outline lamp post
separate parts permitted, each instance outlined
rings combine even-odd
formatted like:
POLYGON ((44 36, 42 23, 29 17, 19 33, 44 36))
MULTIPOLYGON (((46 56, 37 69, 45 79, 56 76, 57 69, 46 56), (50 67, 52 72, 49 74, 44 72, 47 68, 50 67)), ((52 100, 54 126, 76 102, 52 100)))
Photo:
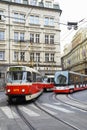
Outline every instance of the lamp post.
POLYGON ((10 4, 8 4, 8 21, 9 25, 8 23, 9 29, 8 27, 9 31, 8 29, 9 33, 9 67, 10 65, 10 4))
POLYGON ((67 22, 67 26, 70 31, 72 28, 75 30, 79 29, 78 28, 78 22, 67 22))

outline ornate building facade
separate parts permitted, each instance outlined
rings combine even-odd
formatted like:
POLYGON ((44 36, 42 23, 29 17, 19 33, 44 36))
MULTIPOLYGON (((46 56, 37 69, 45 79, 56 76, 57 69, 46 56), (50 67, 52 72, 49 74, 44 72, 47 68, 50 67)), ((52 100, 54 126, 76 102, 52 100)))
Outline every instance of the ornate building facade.
POLYGON ((62 66, 63 70, 70 70, 78 72, 83 74, 87 74, 87 28, 81 28, 74 36, 72 42, 72 49, 70 49, 70 51, 65 55, 61 58, 62 66))
POLYGON ((52 74, 57 70, 61 69, 61 63, 60 56, 61 58, 60 45, 60 29, 59 20, 62 12, 60 8, 58 3, 54 3, 54 0, 47 0, 49 1, 43 0, 1 0, 0 3, 0 71, 4 70, 7 66, 14 65, 26 65, 34 68, 39 70, 42 74, 52 74))

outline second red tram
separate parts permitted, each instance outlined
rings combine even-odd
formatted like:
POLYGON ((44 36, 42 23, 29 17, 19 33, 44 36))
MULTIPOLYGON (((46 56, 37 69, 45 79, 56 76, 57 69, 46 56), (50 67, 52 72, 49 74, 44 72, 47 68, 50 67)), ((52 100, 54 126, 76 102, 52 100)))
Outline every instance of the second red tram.
POLYGON ((44 75, 43 82, 43 89, 46 91, 52 91, 54 88, 54 75, 46 75, 45 77, 44 75))
POLYGON ((54 80, 55 84, 55 87, 53 91, 56 93, 73 93, 71 92, 82 90, 87 89, 87 75, 82 74, 71 71, 57 71, 55 74, 54 80))

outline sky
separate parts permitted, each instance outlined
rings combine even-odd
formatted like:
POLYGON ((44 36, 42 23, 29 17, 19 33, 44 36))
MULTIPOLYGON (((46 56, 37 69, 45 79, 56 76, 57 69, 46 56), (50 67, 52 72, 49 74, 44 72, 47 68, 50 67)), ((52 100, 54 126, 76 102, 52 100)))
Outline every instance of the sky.
POLYGON ((69 44, 71 41, 73 37, 78 30, 73 30, 75 29, 68 30, 66 25, 61 24, 62 23, 67 24, 67 22, 78 22, 79 30, 82 26, 83 27, 87 26, 87 21, 86 23, 87 19, 87 6, 86 2, 87 4, 86 0, 54 0, 59 3, 60 7, 60 8, 62 11, 62 13, 60 17, 60 26, 61 31, 60 35, 61 51, 62 52, 64 48, 65 43, 66 44, 69 44))

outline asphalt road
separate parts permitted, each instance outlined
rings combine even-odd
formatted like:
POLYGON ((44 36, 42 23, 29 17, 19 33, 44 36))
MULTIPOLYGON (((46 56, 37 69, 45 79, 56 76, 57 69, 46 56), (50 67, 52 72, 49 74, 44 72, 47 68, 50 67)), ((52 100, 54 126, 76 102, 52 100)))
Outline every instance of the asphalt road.
POLYGON ((82 91, 74 93, 69 95, 65 94, 56 94, 52 92, 45 92, 37 99, 36 100, 25 103, 19 103, 21 102, 9 104, 8 105, 7 98, 4 92, 0 92, 0 130, 87 130, 87 90, 83 91, 82 91))

